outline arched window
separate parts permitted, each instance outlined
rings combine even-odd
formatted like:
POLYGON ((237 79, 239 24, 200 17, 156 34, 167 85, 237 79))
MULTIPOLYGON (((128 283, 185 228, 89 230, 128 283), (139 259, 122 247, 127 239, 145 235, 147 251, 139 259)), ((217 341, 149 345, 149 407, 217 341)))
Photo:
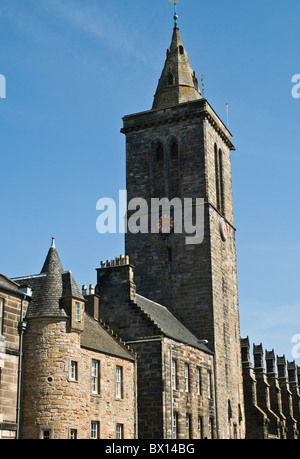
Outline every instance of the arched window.
POLYGON ((169 86, 174 84, 174 77, 171 71, 171 69, 168 74, 167 81, 167 83, 169 86))
POLYGON ((220 209, 223 215, 225 214, 225 205, 224 188, 223 169, 223 154, 221 149, 219 149, 219 170, 220 188, 220 209))
POLYGON ((155 146, 155 153, 156 161, 160 161, 164 159, 164 157, 163 144, 159 141, 158 141, 155 146))
POLYGON ((224 215, 225 211, 225 199, 224 190, 223 167, 223 154, 221 149, 218 150, 217 144, 214 145, 215 165, 215 170, 216 192, 216 205, 218 210, 224 215))
POLYGON ((177 197, 179 197, 180 177, 179 153, 178 141, 174 138, 169 142, 169 194, 170 199, 177 197))
POLYGON ((220 211, 220 185, 219 170, 219 166, 218 149, 217 144, 214 145, 215 163, 215 172, 216 198, 216 205, 218 210, 220 211))
POLYGON ((176 140, 174 138, 171 143, 170 152, 171 152, 171 156, 172 160, 174 158, 178 158, 178 144, 176 140))
POLYGON ((153 181, 155 197, 161 198, 165 196, 165 182, 164 159, 164 148, 163 143, 158 139, 154 144, 154 156, 153 181))
POLYGON ((184 53, 184 49, 182 45, 180 45, 179 48, 179 52, 182 56, 184 53))

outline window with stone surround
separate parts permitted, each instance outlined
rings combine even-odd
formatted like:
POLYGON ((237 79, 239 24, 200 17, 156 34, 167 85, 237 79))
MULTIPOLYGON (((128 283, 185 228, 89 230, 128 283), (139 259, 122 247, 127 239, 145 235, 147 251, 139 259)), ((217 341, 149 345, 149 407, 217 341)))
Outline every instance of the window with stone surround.
POLYGON ((76 302, 75 305, 75 320, 76 322, 80 322, 81 320, 81 304, 78 302, 76 302))
POLYGON ((168 143, 169 159, 169 199, 175 198, 179 196, 180 180, 180 174, 179 153, 179 149, 178 142, 176 138, 172 138, 168 143))
POLYGON ((117 424, 116 427, 116 437, 117 441, 119 439, 123 439, 124 437, 124 425, 122 424, 117 424))
POLYGON ((185 392, 189 392, 190 390, 189 371, 190 371, 189 369, 189 365, 187 364, 185 364, 185 392))
POLYGON ((191 416, 192 415, 188 414, 186 416, 186 438, 188 439, 192 438, 191 421, 191 416))
POLYGON ((100 362, 92 359, 91 383, 91 389, 93 394, 99 394, 100 390, 100 362))
POLYGON ((208 397, 209 399, 213 399, 213 392, 212 379, 212 375, 211 371, 208 371, 207 374, 208 393, 208 397))
POLYGON ((157 139, 154 143, 154 147, 153 170, 153 192, 155 197, 160 198, 165 197, 165 181, 164 150, 164 146, 161 140, 157 139))
POLYGON ((78 381, 78 362, 74 361, 71 361, 70 364, 70 380, 73 381, 78 381))
POLYGON ((223 166, 223 154, 221 149, 218 149, 217 144, 214 145, 215 163, 215 172, 216 194, 216 206, 219 211, 224 215, 225 211, 224 187, 223 166))
POLYGON ((178 413, 173 413, 173 438, 176 439, 178 438, 178 413))
POLYGON ((219 162, 220 188, 220 194, 221 192, 220 201, 221 211, 223 215, 225 214, 225 210, 224 193, 224 186, 223 167, 223 153, 221 149, 219 149, 219 162))
POLYGON ((122 399, 123 395, 123 368, 119 366, 117 366, 116 369, 116 398, 118 399, 122 399))
POLYGON ((174 360, 172 360, 172 384, 173 390, 176 390, 177 388, 177 362, 174 360))
POLYGON ((162 142, 158 141, 156 144, 155 149, 156 161, 160 161, 164 160, 164 150, 162 142))
POLYGON ((70 439, 77 439, 77 429, 70 429, 70 439))
POLYGON ((51 427, 45 426, 41 426, 39 432, 39 439, 48 440, 49 440, 53 439, 54 433, 53 428, 51 427))
POLYGON ((201 379, 202 375, 201 373, 201 369, 202 368, 198 367, 196 369, 196 383, 197 391, 197 395, 202 395, 202 383, 201 379))
POLYGON ((92 421, 91 424, 91 439, 99 439, 100 437, 100 423, 97 421, 92 421))
POLYGON ((198 416, 198 439, 202 439, 203 437, 203 418, 200 416, 198 416))

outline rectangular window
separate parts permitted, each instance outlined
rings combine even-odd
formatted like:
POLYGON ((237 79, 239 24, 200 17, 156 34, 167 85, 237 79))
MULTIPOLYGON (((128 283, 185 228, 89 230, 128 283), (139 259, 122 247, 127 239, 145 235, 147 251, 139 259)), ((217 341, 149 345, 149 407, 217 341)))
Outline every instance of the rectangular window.
POLYGON ((91 424, 91 439, 99 439, 100 437, 100 425, 98 421, 92 421, 91 424))
POLYGON ((3 325, 3 317, 4 313, 3 312, 4 306, 4 302, 2 298, 0 298, 0 335, 2 335, 3 325))
POLYGON ((212 375, 211 371, 208 371, 207 375, 208 377, 208 398, 211 399, 213 398, 212 380, 212 375))
POLYGON ((123 439, 124 437, 124 428, 123 424, 117 424, 116 429, 116 439, 123 439))
POLYGON ((81 320, 81 304, 78 302, 76 302, 75 305, 75 321, 80 322, 81 320))
POLYGON ((202 389, 201 385, 202 387, 201 380, 201 369, 199 366, 196 371, 196 379, 197 391, 197 395, 201 395, 202 393, 202 389))
POLYGON ((70 439, 77 439, 77 429, 71 429, 70 432, 70 439))
POLYGON ((177 388, 177 362, 174 360, 172 360, 172 386, 175 391, 177 388))
POLYGON ((186 438, 188 439, 192 438, 191 433, 191 416, 192 415, 188 414, 186 416, 186 438))
POLYGON ((120 399, 122 398, 123 386, 123 368, 119 366, 117 366, 116 369, 116 398, 120 399))
POLYGON ((173 438, 176 439, 178 438, 178 415, 179 414, 175 413, 173 415, 173 438))
POLYGON ((210 420, 210 439, 214 439, 214 420, 212 417, 210 420))
POLYGON ((51 431, 49 430, 42 430, 42 439, 46 440, 50 440, 51 438, 51 431))
POLYGON ((202 417, 199 416, 198 419, 198 439, 202 439, 203 437, 203 422, 202 417))
POLYGON ((189 392, 189 365, 187 364, 185 364, 185 392, 189 392))
POLYGON ((99 368, 100 366, 98 361, 94 360, 92 360, 92 385, 91 383, 92 389, 92 393, 94 394, 98 394, 99 392, 99 385, 100 387, 99 380, 100 380, 99 375, 100 375, 99 368))
POLYGON ((70 368, 70 380, 73 381, 78 381, 78 363, 75 361, 71 361, 70 368))

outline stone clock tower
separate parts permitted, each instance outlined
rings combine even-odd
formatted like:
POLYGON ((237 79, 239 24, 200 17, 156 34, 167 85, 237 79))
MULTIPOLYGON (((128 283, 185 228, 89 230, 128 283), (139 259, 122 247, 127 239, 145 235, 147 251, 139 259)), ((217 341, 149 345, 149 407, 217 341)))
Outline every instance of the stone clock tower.
POLYGON ((148 203, 148 232, 134 234, 128 230, 125 237, 126 254, 130 256, 130 263, 135 266, 135 279, 138 293, 167 307, 201 339, 209 340, 208 346, 215 352, 216 374, 216 426, 219 438, 244 438, 244 417, 241 362, 235 233, 233 218, 230 151, 234 149, 231 134, 213 109, 200 93, 197 78, 191 67, 176 24, 168 53, 151 110, 125 117, 122 131, 126 137, 127 184, 128 202, 134 198, 141 198, 148 203), (187 244, 184 230, 180 233, 173 230, 172 206, 170 210, 171 219, 163 215, 157 223, 158 231, 151 229, 151 198, 179 198, 183 204, 185 198, 192 199, 194 212, 196 198, 204 200, 204 236, 201 243, 187 244), (171 223, 169 232, 161 231, 161 223, 164 218, 171 223))

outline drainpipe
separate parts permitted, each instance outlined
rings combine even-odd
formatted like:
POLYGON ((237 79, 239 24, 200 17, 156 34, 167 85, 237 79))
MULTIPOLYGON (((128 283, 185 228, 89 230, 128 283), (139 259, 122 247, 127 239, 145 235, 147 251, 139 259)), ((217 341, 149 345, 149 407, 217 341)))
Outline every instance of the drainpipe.
POLYGON ((135 382, 135 438, 138 439, 138 402, 137 400, 138 396, 137 377, 137 359, 136 357, 134 364, 135 382))
POLYGON ((19 364, 18 369, 17 402, 17 426, 16 439, 20 439, 20 419, 21 405, 22 383, 22 374, 23 370, 22 366, 23 362, 23 348, 24 336, 27 326, 27 322, 24 318, 24 301, 30 301, 32 294, 32 290, 26 287, 20 289, 24 296, 21 301, 21 306, 20 321, 18 324, 18 331, 20 336, 19 345, 19 364))

